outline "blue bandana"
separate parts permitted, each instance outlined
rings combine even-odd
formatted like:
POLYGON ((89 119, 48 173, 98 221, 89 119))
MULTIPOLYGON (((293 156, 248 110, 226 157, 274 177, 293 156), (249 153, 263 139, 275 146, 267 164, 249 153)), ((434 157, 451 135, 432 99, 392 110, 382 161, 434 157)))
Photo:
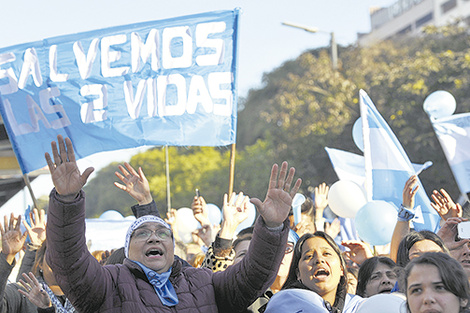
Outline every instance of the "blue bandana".
POLYGON ((161 274, 159 274, 137 261, 132 261, 140 266, 146 275, 149 281, 153 286, 153 287, 164 306, 174 306, 178 304, 178 299, 174 288, 169 280, 172 268, 165 272, 161 274))

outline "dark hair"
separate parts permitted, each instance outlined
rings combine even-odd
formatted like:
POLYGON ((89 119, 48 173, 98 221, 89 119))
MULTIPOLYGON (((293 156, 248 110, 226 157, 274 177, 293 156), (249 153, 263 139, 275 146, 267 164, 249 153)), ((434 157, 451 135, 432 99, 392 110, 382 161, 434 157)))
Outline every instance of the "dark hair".
MULTIPOLYGON (((315 210, 313 201, 310 197, 306 197, 306 198, 302 205, 301 206, 301 213, 304 214, 308 215, 313 217, 315 210)), ((289 214, 290 215, 288 216, 293 215, 293 210, 291 207, 289 214)))
POLYGON ((357 285, 356 294, 362 297, 366 297, 365 292, 366 287, 370 279, 372 274, 376 268, 379 263, 385 264, 392 269, 396 268, 396 264, 391 258, 380 256, 376 256, 378 257, 373 257, 368 259, 361 264, 358 275, 358 281, 357 285))
POLYGON ((41 276, 42 278, 42 275, 40 275, 40 266, 42 266, 45 256, 47 246, 46 242, 48 241, 44 241, 37 251, 36 250, 35 260, 32 267, 31 271, 36 277, 41 276))
POLYGON ((233 242, 232 247, 234 250, 236 246, 243 241, 249 240, 251 241, 253 234, 254 227, 249 227, 240 231, 237 236, 237 239, 233 242))
POLYGON ((401 279, 401 288, 407 295, 408 278, 412 269, 417 265, 434 265, 438 270, 445 288, 447 290, 462 300, 467 300, 466 306, 461 308, 460 312, 463 312, 468 306, 470 288, 467 276, 463 268, 459 262, 447 254, 440 252, 428 252, 417 258, 411 260, 404 270, 404 274, 401 279))
POLYGON ((106 261, 105 264, 105 265, 116 264, 122 264, 125 258, 124 246, 113 251, 106 261))
POLYGON ((302 213, 313 216, 314 208, 314 204, 311 198, 310 197, 306 197, 306 199, 302 205, 301 206, 301 213, 302 213))
POLYGON ((347 270, 348 274, 352 274, 356 279, 357 281, 358 277, 359 268, 355 267, 347 266, 347 270))
POLYGON ((322 231, 316 231, 314 234, 306 233, 298 240, 294 250, 292 261, 287 279, 282 288, 283 289, 298 288, 309 289, 299 281, 297 276, 299 263, 301 258, 302 252, 302 247, 305 242, 309 239, 317 237, 320 237, 326 240, 327 242, 335 252, 339 258, 343 272, 343 276, 341 276, 336 293, 335 301, 333 307, 339 308, 342 310, 347 292, 348 287, 347 276, 347 267, 340 250, 334 239, 324 232, 322 231))
POLYGON ((398 247, 397 256, 397 265, 401 267, 405 267, 410 261, 409 256, 409 252, 413 245, 417 242, 424 240, 430 240, 437 244, 441 248, 443 252, 448 254, 448 250, 441 238, 433 232, 424 230, 418 232, 414 231, 407 234, 401 241, 398 247))

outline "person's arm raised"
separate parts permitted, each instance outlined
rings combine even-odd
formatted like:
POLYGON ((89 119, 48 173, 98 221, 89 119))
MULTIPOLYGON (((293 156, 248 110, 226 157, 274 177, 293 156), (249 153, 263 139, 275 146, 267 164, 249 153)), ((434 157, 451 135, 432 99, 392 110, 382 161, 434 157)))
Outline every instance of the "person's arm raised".
POLYGON ((401 206, 399 210, 397 222, 393 233, 390 248, 390 258, 396 262, 398 249, 399 244, 404 237, 409 233, 410 229, 410 221, 414 216, 414 202, 415 196, 420 185, 416 186, 418 179, 416 175, 412 175, 405 184, 403 191, 403 201, 401 206))
POLYGON ((4 256, 6 260, 9 264, 13 264, 15 259, 15 255, 22 249, 25 242, 27 236, 26 232, 22 234, 20 229, 21 221, 21 215, 16 218, 14 216, 11 212, 10 220, 7 216, 4 216, 4 224, 3 228, 0 222, 0 231, 2 243, 2 250, 1 252, 4 256))
POLYGON ((149 183, 141 167, 139 167, 137 172, 129 163, 125 162, 124 166, 120 165, 118 167, 120 172, 116 170, 115 175, 120 179, 122 183, 114 182, 114 185, 118 188, 126 192, 139 203, 131 207, 132 212, 136 218, 139 218, 146 215, 154 215, 160 217, 156 204, 153 200, 150 189, 149 183))
POLYGON ((139 167, 138 172, 128 163, 125 161, 124 166, 120 165, 118 167, 120 171, 116 171, 115 174, 121 181, 123 184, 116 182, 113 184, 120 189, 127 192, 132 197, 137 201, 139 205, 145 205, 150 203, 153 201, 150 189, 149 183, 141 167, 139 167))
MULTIPOLYGON (((229 267, 224 271, 213 274, 213 282, 216 296, 218 300, 218 307, 221 312, 232 312, 245 309, 263 292, 272 284, 285 254, 285 247, 287 242, 288 230, 286 220, 290 210, 293 198, 299 189, 302 181, 298 179, 292 188, 295 168, 288 169, 287 161, 282 163, 280 170, 276 163, 272 167, 268 190, 264 201, 262 202, 258 199, 251 199, 251 202, 257 206, 260 216, 255 223, 252 237, 247 254, 241 261, 229 267)), ((242 201, 232 201, 225 199, 227 204, 241 210, 246 208, 242 201)))
POLYGON ((299 189, 302 181, 299 177, 292 188, 291 187, 295 172, 293 167, 288 170, 288 163, 283 161, 280 171, 277 164, 273 165, 270 178, 269 185, 265 200, 262 202, 256 198, 252 198, 251 201, 257 208, 267 227, 274 228, 281 226, 288 215, 291 207, 293 198, 299 189))
POLYGON ((77 166, 73 147, 70 139, 58 135, 58 150, 56 141, 51 143, 54 161, 52 161, 51 156, 46 153, 46 159, 55 188, 50 194, 46 228, 46 237, 47 247, 45 255, 45 259, 53 272, 58 284, 78 312, 97 312, 106 298, 106 293, 113 287, 113 281, 108 271, 92 256, 87 247, 85 233, 85 194, 82 189, 94 168, 88 168, 81 174, 77 166))
POLYGON ((79 192, 86 183, 89 176, 95 169, 91 167, 88 168, 81 174, 78 168, 75 157, 73 146, 71 141, 69 138, 65 138, 65 142, 61 135, 58 135, 57 138, 59 149, 57 148, 57 144, 54 140, 51 145, 54 161, 52 161, 51 156, 46 151, 45 155, 46 161, 50 171, 52 180, 59 199, 66 202, 74 201, 77 197, 79 192))
POLYGON ((451 197, 444 189, 440 189, 440 191, 434 190, 431 196, 432 200, 431 205, 441 217, 444 223, 448 218, 458 217, 462 217, 463 210, 460 204, 454 202, 451 197))

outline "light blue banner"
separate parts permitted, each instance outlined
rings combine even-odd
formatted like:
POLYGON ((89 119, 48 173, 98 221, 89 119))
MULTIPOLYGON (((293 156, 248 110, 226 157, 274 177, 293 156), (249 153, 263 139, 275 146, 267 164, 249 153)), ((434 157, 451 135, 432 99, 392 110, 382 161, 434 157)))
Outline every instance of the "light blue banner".
POLYGON ((78 159, 99 152, 149 145, 170 145, 221 146, 235 143, 237 115, 237 51, 239 10, 235 9, 122 26, 47 39, 40 41, 0 49, 0 109, 11 142, 24 174, 45 166, 44 153, 50 150, 50 143, 59 133, 72 139, 78 159))
MULTIPOLYGON (((416 173, 414 168, 401 144, 387 123, 376 108, 374 104, 365 91, 360 90, 360 104, 363 127, 366 191, 371 194, 373 200, 382 200, 393 203, 398 208, 402 202, 403 189, 407 180, 416 173)), ((437 231, 439 226, 440 216, 432 207, 423 186, 418 177, 418 182, 419 188, 415 196, 415 202, 416 218, 412 220, 415 230, 424 230, 437 231)))

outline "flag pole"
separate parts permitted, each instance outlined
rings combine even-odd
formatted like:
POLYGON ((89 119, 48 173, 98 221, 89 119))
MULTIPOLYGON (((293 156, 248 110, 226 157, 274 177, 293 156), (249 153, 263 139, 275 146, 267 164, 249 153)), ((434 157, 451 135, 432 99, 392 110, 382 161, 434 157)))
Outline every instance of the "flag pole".
POLYGON ((235 162, 236 149, 236 145, 234 142, 231 146, 230 162, 229 169, 229 188, 228 192, 229 198, 232 193, 233 191, 234 180, 235 162))
POLYGON ((39 211, 39 208, 37 200, 33 192, 29 178, 27 174, 23 174, 23 178, 27 187, 29 191, 33 202, 34 208, 38 209, 39 211))
POLYGON ((165 151, 166 169, 166 174, 167 192, 167 212, 170 212, 171 208, 171 201, 170 186, 169 167, 168 144, 165 147, 165 151))

